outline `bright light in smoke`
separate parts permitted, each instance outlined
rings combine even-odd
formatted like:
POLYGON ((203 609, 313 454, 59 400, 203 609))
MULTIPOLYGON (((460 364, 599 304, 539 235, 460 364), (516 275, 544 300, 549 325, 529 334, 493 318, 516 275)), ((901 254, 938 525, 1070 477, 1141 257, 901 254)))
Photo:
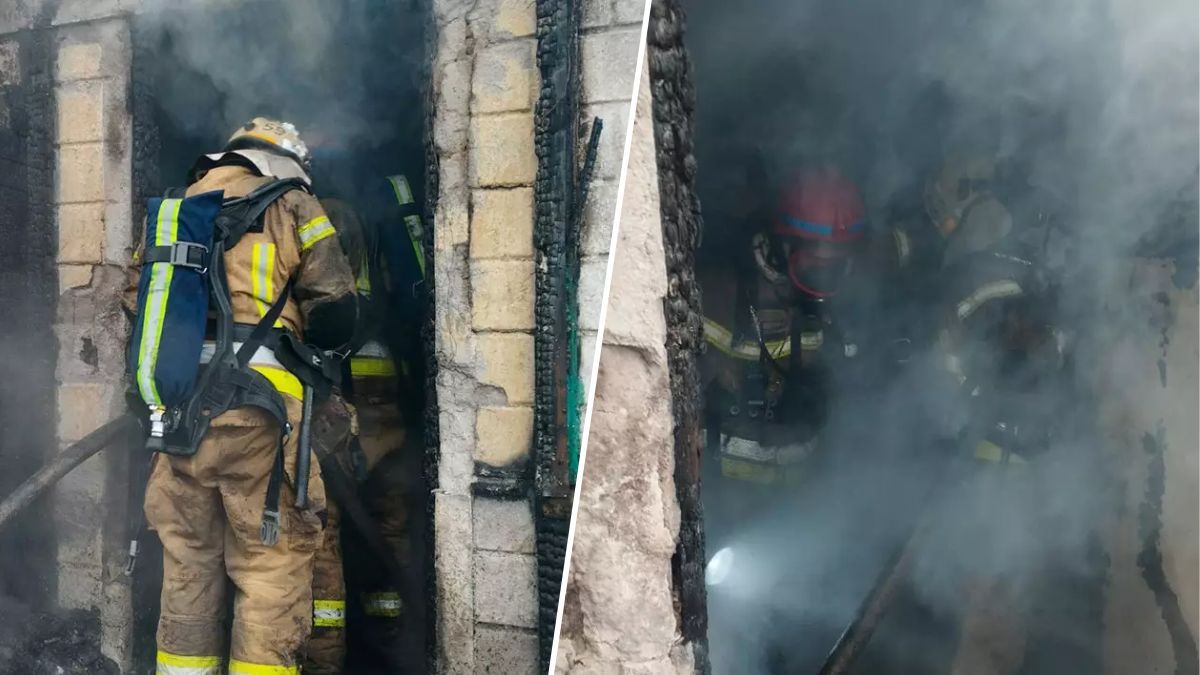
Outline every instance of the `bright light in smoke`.
POLYGON ((706 567, 705 580, 707 586, 716 586, 721 584, 728 578, 733 566, 734 560, 734 551, 729 547, 725 547, 720 550, 711 558, 706 567))

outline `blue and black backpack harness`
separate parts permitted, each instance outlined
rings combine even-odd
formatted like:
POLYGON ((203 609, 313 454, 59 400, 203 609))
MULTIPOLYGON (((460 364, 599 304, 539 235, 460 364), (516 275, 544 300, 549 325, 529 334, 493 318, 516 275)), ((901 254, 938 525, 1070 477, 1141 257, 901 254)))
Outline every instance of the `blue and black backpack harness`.
MULTIPOLYGON (((244 197, 226 199, 222 190, 185 197, 179 189, 149 200, 144 252, 138 290, 137 312, 128 361, 140 399, 149 407, 148 451, 179 456, 195 455, 213 419, 230 410, 243 407, 257 407, 279 423, 279 441, 264 508, 261 537, 264 544, 273 545, 278 538, 280 489, 284 477, 283 448, 292 428, 283 397, 265 376, 249 367, 252 357, 263 347, 271 350, 278 362, 304 385, 306 418, 311 413, 313 396, 324 397, 340 375, 339 360, 301 342, 294 334, 274 326, 291 294, 291 278, 257 324, 235 324, 223 254, 235 247, 247 232, 261 232, 265 209, 292 190, 310 191, 299 178, 269 181, 244 197), (213 344, 211 358, 204 358, 206 337, 213 344)), ((310 421, 302 418, 302 437, 310 421)), ((307 480, 307 466, 302 479, 298 472, 296 481, 307 480)), ((136 554, 136 535, 130 558, 136 554)))

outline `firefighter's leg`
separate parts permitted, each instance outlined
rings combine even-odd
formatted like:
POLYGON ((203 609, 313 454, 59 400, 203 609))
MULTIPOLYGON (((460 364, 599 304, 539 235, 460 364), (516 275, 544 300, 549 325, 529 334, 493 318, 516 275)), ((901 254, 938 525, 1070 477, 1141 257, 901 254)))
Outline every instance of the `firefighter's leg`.
MULTIPOLYGON (((359 406, 360 444, 371 468, 370 475, 363 487, 363 501, 394 556, 406 572, 412 571, 411 534, 408 500, 414 493, 421 460, 419 444, 409 442, 399 412, 393 405, 359 406)), ((413 649, 406 641, 405 621, 421 619, 408 616, 405 611, 411 593, 386 573, 386 568, 359 555, 351 573, 358 582, 355 587, 363 611, 362 640, 356 642, 374 654, 370 660, 398 672, 403 670, 406 649, 413 649)), ((405 585, 415 587, 420 584, 410 583, 405 585)))
MULTIPOLYGON (((223 558, 225 526, 220 496, 214 484, 205 485, 195 474, 196 460, 159 456, 147 485, 145 511, 148 523, 158 533, 163 549, 163 579, 160 616, 157 633, 157 673, 187 673, 193 675, 220 675, 223 671, 225 649, 224 622, 226 584, 223 558)), ((211 441, 206 439, 199 452, 211 451, 211 441)))
MULTIPOLYGON (((409 494, 406 488, 406 477, 403 473, 405 467, 397 453, 387 458, 376 468, 366 486, 366 504, 381 533, 395 557, 406 571, 411 567, 411 548, 408 505, 409 494)), ((379 602, 365 604, 371 615, 385 618, 396 616, 398 607, 395 601, 400 599, 403 589, 396 588, 392 580, 386 580, 378 589, 379 602)))
MULTIPOLYGON (((300 653, 311 631, 313 605, 312 588, 314 555, 321 544, 326 505, 324 488, 317 462, 311 462, 308 509, 295 509, 294 485, 298 434, 291 434, 284 449, 285 478, 280 495, 280 537, 274 545, 264 545, 260 538, 260 525, 269 482, 278 446, 278 428, 265 418, 262 425, 237 429, 237 434, 224 438, 221 489, 229 524, 226 534, 226 570, 235 587, 234 618, 232 624, 230 675, 270 672, 274 675, 299 672, 300 653)), ((299 420, 299 405, 289 398, 289 417, 299 420)))
POLYGON ((313 629, 307 645, 304 672, 316 675, 331 675, 343 672, 346 654, 346 592, 340 541, 340 514, 335 504, 331 501, 328 506, 328 515, 321 546, 315 555, 313 577, 313 629))

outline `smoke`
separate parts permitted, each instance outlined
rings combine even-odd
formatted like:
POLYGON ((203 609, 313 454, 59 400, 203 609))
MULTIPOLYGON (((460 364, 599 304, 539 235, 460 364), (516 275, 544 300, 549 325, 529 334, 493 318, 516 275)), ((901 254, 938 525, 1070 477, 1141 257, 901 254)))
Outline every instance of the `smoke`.
MULTIPOLYGON (((1113 353, 1121 338, 1142 332, 1152 308, 1128 306, 1131 258, 1147 255, 1175 261, 1178 284, 1195 284, 1198 174, 1197 3, 1171 0, 1149 7, 1131 0, 854 2, 780 1, 738 5, 706 0, 689 5, 689 47, 695 70, 698 178, 706 231, 699 264, 714 268, 736 264, 726 245, 768 224, 746 219, 770 212, 780 181, 806 162, 835 162, 857 181, 867 202, 870 226, 879 233, 901 213, 922 215, 921 186, 948 149, 974 148, 1000 161, 1004 197, 1022 236, 1030 234, 1058 287, 1055 320, 1072 337, 1075 368, 1069 381, 1035 387, 1024 404, 1055 424, 1049 447, 1034 466, 986 475, 952 469, 929 452, 939 426, 964 417, 966 402, 956 393, 929 380, 929 370, 912 364, 901 378, 877 385, 874 397, 835 412, 821 438, 835 465, 820 481, 800 487, 787 503, 767 499, 757 516, 736 521, 724 540, 708 542, 710 555, 723 545, 741 548, 756 584, 739 586, 737 574, 710 594, 711 641, 715 672, 767 672, 764 647, 781 635, 810 671, 814 669, 917 514, 934 513, 912 576, 910 605, 928 609, 922 625, 956 624, 975 578, 1001 579, 1022 606, 1049 602, 1083 620, 1044 627, 1060 645, 1086 645, 1099 639, 1094 595, 1104 573, 1096 552, 1098 527, 1120 504, 1097 427, 1097 401, 1104 397, 1136 410, 1136 391, 1112 391, 1113 372, 1139 378, 1142 364, 1113 353), (1052 213, 1054 228, 1033 227, 1038 213, 1052 213)), ((915 636, 893 621, 876 642, 877 672, 932 672, 932 665, 914 663, 915 636)), ((705 509, 711 523, 732 511, 731 496, 706 484, 705 509)), ((912 321, 929 323, 935 308, 928 302, 913 309, 912 321)), ((1046 672, 1087 672, 1080 662, 1061 661, 1046 672)), ((868 322, 858 333, 887 332, 889 326, 868 322)))
POLYGON ((424 58, 424 14, 416 2, 288 0, 217 1, 192 4, 183 9, 173 0, 150 0, 144 4, 140 27, 157 47, 153 56, 158 70, 156 99, 166 117, 183 135, 205 137, 210 152, 218 149, 232 130, 259 115, 277 117, 295 123, 302 133, 322 146, 379 148, 399 135, 405 140, 421 137, 421 77, 424 58))

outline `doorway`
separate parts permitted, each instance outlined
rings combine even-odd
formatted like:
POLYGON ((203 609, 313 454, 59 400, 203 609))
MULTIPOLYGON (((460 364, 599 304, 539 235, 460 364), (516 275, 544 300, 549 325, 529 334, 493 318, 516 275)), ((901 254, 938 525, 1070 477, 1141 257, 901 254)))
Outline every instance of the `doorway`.
MULTIPOLYGON (((891 244, 893 223, 910 222, 918 238, 940 252, 940 237, 926 211, 925 185, 949 151, 967 148, 1003 159, 997 183, 1017 224, 1014 236, 1047 253, 1077 237, 1079 176, 1063 170, 1090 132, 1084 111, 1101 99, 1099 72, 1114 65, 1111 18, 1103 7, 1070 16, 981 0, 965 3, 930 0, 918 3, 757 2, 732 8, 727 3, 699 0, 684 3, 695 102, 696 193, 703 210, 703 236, 694 261, 704 315, 705 349, 699 356, 705 457, 693 483, 679 486, 685 531, 690 517, 704 528, 705 589, 680 589, 683 598, 706 597, 707 645, 713 673, 815 673, 919 515, 931 483, 929 418, 929 382, 905 368, 856 390, 831 368, 814 368, 831 382, 815 396, 788 397, 789 391, 827 380, 816 375, 801 387, 774 376, 808 352, 828 351, 835 332, 800 329, 792 316, 772 325, 772 309, 795 313, 801 301, 789 294, 776 309, 757 286, 782 200, 799 172, 831 168, 860 194, 868 241, 891 244), (1067 45, 1056 39, 1069 21, 1089 38, 1067 45), (747 429, 775 428, 775 436, 746 443, 747 429), (688 510, 684 496, 699 485, 701 508, 688 510), (782 430, 783 417, 803 419, 782 430)), ((923 581, 908 585, 855 672, 921 673, 949 672, 962 613, 947 585, 923 581)), ((1081 545, 1058 558, 1035 581, 1050 590, 1041 598, 1059 625, 1072 624, 1097 644, 1101 624, 1093 609, 1102 590, 1103 570, 1081 545)), ((860 328, 837 337, 837 358, 869 358, 871 339, 893 328, 876 314, 822 299, 819 307, 860 328)), ((1075 665, 1097 663, 1099 654, 1048 630, 1027 653, 1037 655, 1023 672, 1050 672, 1068 650, 1075 665)), ((929 324, 919 312, 899 318, 918 334, 929 324)), ((868 293, 873 306, 892 306, 886 288, 868 293)), ((685 603, 683 625, 697 623, 685 603)), ((690 461, 677 445, 677 463, 690 461)))
MULTIPOLYGON (((432 213, 426 198, 429 109, 427 102, 430 8, 425 0, 354 0, 332 3, 321 0, 246 0, 197 9, 147 11, 134 19, 133 99, 135 240, 146 200, 182 183, 199 155, 219 151, 232 130, 259 115, 293 122, 314 152, 314 194, 348 204, 367 222, 380 186, 388 186, 389 177, 404 176, 413 198, 405 218, 432 213)), ((425 422, 434 403, 426 394, 424 367, 432 353, 432 340, 421 317, 408 336, 393 336, 418 351, 396 403, 404 411, 405 443, 392 454, 403 454, 404 505, 412 578, 404 598, 404 633, 392 650, 404 652, 410 672, 425 672, 432 649, 432 535, 427 516, 431 476, 436 476, 436 453, 424 451, 425 422)), ((162 556, 154 535, 143 538, 143 554, 134 583, 134 672, 153 672, 162 556)), ((355 580, 349 577, 347 599, 348 672, 373 672, 376 667, 353 627, 365 610, 355 598, 355 580)), ((353 559, 362 546, 344 517, 342 532, 344 557, 353 559)), ((432 271, 432 248, 426 228, 425 266, 432 271)), ((431 312, 432 298, 427 296, 420 311, 431 312)))

